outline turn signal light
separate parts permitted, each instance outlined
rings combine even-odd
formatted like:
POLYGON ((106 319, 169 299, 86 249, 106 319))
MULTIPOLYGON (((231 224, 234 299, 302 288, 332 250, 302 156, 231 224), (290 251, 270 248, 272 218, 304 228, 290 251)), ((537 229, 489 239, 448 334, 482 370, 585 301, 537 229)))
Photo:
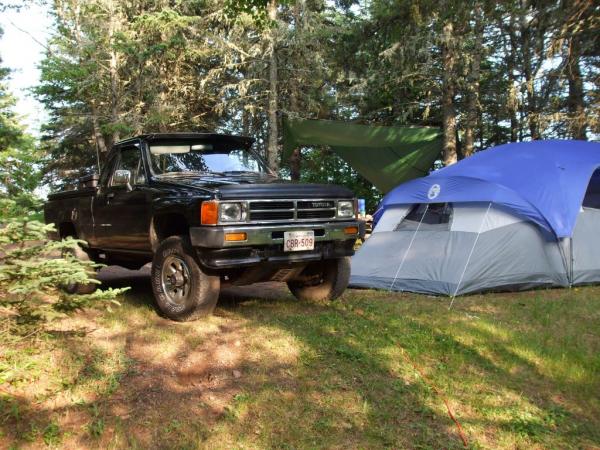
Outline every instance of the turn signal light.
POLYGON ((201 224, 206 225, 216 225, 218 222, 218 203, 215 201, 204 201, 201 206, 201 224))
POLYGON ((226 233, 225 236, 225 241, 243 241, 247 240, 247 234, 244 232, 241 232, 237 233, 226 233))
POLYGON ((344 228, 344 233, 350 235, 358 234, 359 230, 358 227, 354 226, 352 226, 344 228))

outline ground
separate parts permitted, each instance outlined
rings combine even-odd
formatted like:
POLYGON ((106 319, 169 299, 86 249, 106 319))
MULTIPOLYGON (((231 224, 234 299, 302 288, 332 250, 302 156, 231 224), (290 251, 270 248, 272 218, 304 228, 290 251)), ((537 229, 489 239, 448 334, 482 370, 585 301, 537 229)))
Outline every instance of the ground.
POLYGON ((225 289, 213 317, 191 323, 174 323, 158 316, 154 310, 147 271, 135 272, 112 268, 101 274, 107 286, 133 286, 118 308, 85 311, 56 325, 51 335, 0 347, 0 448, 269 448, 464 448, 457 427, 448 414, 445 401, 461 425, 469 448, 600 448, 600 287, 458 297, 450 311, 448 298, 352 289, 333 304, 297 302, 280 283, 225 289))

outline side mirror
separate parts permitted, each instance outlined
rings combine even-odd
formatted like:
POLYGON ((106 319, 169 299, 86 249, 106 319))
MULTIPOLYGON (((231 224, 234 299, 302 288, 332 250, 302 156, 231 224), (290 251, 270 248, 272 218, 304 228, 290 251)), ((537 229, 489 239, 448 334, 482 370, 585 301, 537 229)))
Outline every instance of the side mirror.
POLYGON ((115 170, 113 175, 112 186, 123 186, 130 190, 132 189, 130 182, 131 178, 131 171, 127 170, 115 170))

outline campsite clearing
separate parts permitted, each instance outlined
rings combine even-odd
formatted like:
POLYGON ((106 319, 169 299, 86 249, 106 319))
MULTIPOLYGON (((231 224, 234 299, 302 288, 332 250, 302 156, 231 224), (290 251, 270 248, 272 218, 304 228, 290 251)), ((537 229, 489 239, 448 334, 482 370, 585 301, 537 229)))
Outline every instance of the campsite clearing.
POLYGON ((110 286, 133 285, 133 290, 123 298, 123 306, 106 312, 88 311, 62 323, 55 332, 34 342, 16 341, 0 349, 0 447, 124 448, 463 448, 441 397, 430 387, 430 382, 443 393, 463 427, 471 448, 600 448, 600 287, 531 291, 522 293, 477 295, 457 298, 451 311, 445 298, 351 289, 334 305, 298 302, 282 287, 273 283, 226 290, 213 318, 181 325, 156 316, 146 272, 112 271, 104 276, 110 286), (430 380, 424 383, 414 366, 430 380))

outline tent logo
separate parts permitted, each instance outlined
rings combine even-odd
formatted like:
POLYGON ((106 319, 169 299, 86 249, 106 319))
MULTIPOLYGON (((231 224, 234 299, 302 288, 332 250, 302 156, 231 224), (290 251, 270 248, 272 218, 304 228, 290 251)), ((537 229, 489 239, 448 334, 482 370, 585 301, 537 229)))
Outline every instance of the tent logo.
POLYGON ((431 200, 432 200, 438 197, 441 191, 441 188, 439 184, 433 184, 429 189, 427 195, 427 197, 431 200))

